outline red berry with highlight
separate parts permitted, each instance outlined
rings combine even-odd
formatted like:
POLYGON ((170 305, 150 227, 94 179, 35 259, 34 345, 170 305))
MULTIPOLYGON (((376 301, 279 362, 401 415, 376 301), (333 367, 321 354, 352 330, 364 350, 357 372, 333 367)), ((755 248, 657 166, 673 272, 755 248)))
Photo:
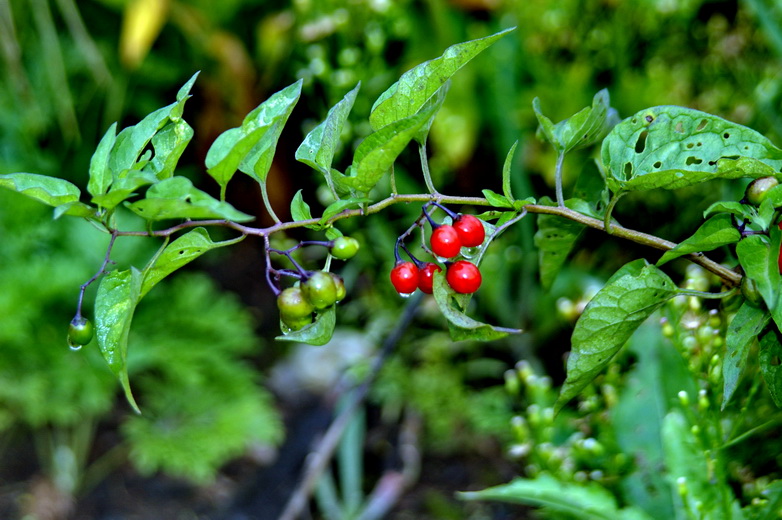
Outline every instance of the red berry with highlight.
POLYGON ((411 262, 399 262, 392 270, 390 274, 391 283, 399 294, 409 294, 414 292, 418 288, 419 271, 415 264, 411 262))
POLYGON ((435 255, 445 258, 451 258, 457 256, 461 251, 462 243, 456 230, 451 225, 439 225, 432 233, 430 240, 430 246, 435 255))
POLYGON ((468 261, 460 260, 450 265, 447 270, 446 277, 447 282, 455 292, 463 294, 471 294, 478 290, 482 281, 482 277, 480 271, 475 265, 468 261))
POLYGON ((480 219, 472 215, 460 215, 454 222, 453 226, 456 231, 463 246, 468 247, 475 247, 481 245, 485 238, 485 229, 480 219))
POLYGON ((433 277, 435 272, 441 271, 441 268, 437 265, 433 263, 427 263, 419 270, 418 285, 419 289, 426 294, 433 294, 433 277))

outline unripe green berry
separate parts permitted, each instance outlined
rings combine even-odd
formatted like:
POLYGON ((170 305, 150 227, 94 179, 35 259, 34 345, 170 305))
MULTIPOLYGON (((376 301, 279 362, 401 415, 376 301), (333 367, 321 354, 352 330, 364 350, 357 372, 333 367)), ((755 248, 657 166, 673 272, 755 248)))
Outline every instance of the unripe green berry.
POLYGON ((338 290, 330 273, 322 271, 316 271, 309 276, 306 280, 302 282, 301 288, 306 299, 313 305, 316 310, 323 310, 334 304, 337 300, 337 294, 338 290))
POLYGON ((360 247, 359 242, 354 238, 346 236, 341 236, 334 240, 330 249, 331 255, 338 259, 345 260, 352 258, 358 251, 360 247))
POLYGON ((336 296, 336 301, 338 302, 342 300, 346 297, 346 289, 342 277, 334 273, 330 273, 335 285, 337 291, 336 296))
POLYGON ((289 287, 281 292, 277 299, 277 305, 283 321, 292 320, 300 320, 301 318, 310 317, 314 311, 314 307, 305 297, 300 287, 289 287))
POLYGON ((68 334, 67 338, 70 345, 80 346, 88 344, 92 339, 94 332, 94 328, 91 321, 77 314, 69 324, 68 334))
POLYGON ((774 177, 763 177, 754 180, 748 185, 745 194, 745 198, 749 204, 759 206, 765 199, 769 191, 778 185, 779 181, 774 177))
POLYGON ((300 330, 313 322, 312 316, 310 315, 304 317, 298 318, 285 317, 284 315, 281 315, 281 320, 283 324, 293 331, 297 331, 300 330))

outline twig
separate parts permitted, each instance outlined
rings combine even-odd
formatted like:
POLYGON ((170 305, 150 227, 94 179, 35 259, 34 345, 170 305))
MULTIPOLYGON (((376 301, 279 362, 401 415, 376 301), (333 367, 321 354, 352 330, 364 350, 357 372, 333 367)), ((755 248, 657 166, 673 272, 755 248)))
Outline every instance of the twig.
POLYGON ((370 387, 382 368, 386 360, 409 326, 422 299, 422 293, 419 292, 410 299, 397 325, 393 331, 386 339, 372 366, 368 375, 355 391, 350 393, 348 402, 342 411, 333 421, 313 452, 307 458, 306 465, 302 479, 296 490, 292 494, 279 520, 296 520, 304 510, 315 486, 328 465, 343 433, 353 415, 368 393, 370 387))

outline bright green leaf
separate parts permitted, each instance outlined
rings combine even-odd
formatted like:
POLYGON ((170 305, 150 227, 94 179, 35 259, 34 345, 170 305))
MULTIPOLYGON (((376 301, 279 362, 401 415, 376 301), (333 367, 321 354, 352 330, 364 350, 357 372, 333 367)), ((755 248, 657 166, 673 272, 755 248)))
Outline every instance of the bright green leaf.
POLYGON ((252 220, 254 217, 241 212, 226 202, 219 201, 206 193, 194 187, 189 179, 177 176, 159 182, 148 189, 145 199, 127 205, 133 212, 148 220, 179 219, 224 219, 239 222, 252 220))
POLYGON ((768 312, 764 309, 754 307, 745 301, 730 323, 726 335, 726 349, 722 369, 724 383, 723 390, 722 410, 727 405, 736 389, 740 379, 745 370, 749 352, 751 346, 768 324, 771 318, 768 312))
POLYGON ((572 348, 567 364, 567 377, 555 406, 557 411, 580 392, 599 374, 635 331, 650 315, 676 294, 676 287, 667 275, 643 259, 639 259, 624 266, 611 277, 606 284, 592 299, 577 322, 572 337, 572 348))
POLYGON ((50 206, 55 207, 55 218, 64 215, 78 216, 88 218, 95 215, 95 209, 79 201, 80 191, 75 185, 63 179, 36 174, 25 173, 0 174, 0 187, 12 190, 50 206))
POLYGON ((760 337, 760 350, 758 359, 762 376, 777 407, 782 409, 782 345, 777 331, 772 328, 760 337))
POLYGON ((116 139, 116 133, 117 123, 115 122, 109 128, 104 135, 97 147, 90 161, 89 172, 89 179, 87 189, 90 194, 94 196, 103 194, 107 192, 113 178, 112 173, 109 167, 109 156, 116 139))
POLYGON ((329 177, 333 159, 339 145, 339 141, 344 125, 353 106, 360 87, 360 82, 354 89, 349 92, 333 107, 329 111, 325 120, 311 131, 307 135, 302 143, 295 152, 295 158, 299 161, 304 163, 321 172, 324 176, 329 177))
POLYGON ((545 288, 550 288, 559 272, 566 262, 567 258, 585 227, 584 225, 555 215, 539 214, 537 218, 538 230, 534 237, 534 243, 538 250, 541 285, 545 288))
POLYGON ((595 94, 591 107, 587 107, 570 117, 554 125, 551 120, 542 114, 540 107, 540 102, 538 98, 533 99, 533 109, 541 126, 542 133, 558 153, 564 153, 599 142, 618 122, 618 116, 615 109, 611 108, 608 90, 604 89, 595 94))
POLYGON ((291 202, 291 216, 293 220, 297 222, 300 221, 313 219, 312 218, 310 207, 303 199, 302 190, 300 189, 295 194, 291 202))
POLYGON ((653 189, 657 188, 676 189, 718 178, 760 177, 774 175, 782 166, 782 151, 756 131, 707 113, 677 106, 659 106, 642 111, 616 125, 603 142, 601 155, 606 171, 606 181, 613 192, 653 189))
POLYGON ((170 122, 154 135, 151 140, 154 151, 154 155, 149 164, 145 169, 149 171, 159 179, 162 180, 167 179, 173 176, 177 164, 182 154, 192 138, 194 134, 192 127, 182 119, 175 122, 170 122))
POLYGON ((107 209, 112 209, 122 202, 135 195, 138 188, 147 185, 157 183, 157 178, 150 173, 134 171, 127 172, 126 176, 115 179, 108 193, 95 196, 91 199, 93 203, 107 209))
POLYGON ((711 215, 718 213, 726 213, 736 215, 740 221, 744 219, 752 219, 757 215, 753 207, 734 201, 719 201, 709 206, 704 212, 704 218, 707 218, 711 215))
POLYGON ((347 209, 356 208, 371 201, 371 199, 365 198, 351 198, 349 199, 344 199, 333 202, 329 206, 325 208, 322 216, 319 222, 322 224, 326 222, 331 218, 347 209))
POLYGON ((782 306, 779 301, 782 296, 782 278, 779 272, 778 261, 780 245, 780 231, 775 228, 771 228, 771 238, 761 235, 751 235, 740 241, 735 248, 740 263, 748 277, 756 282, 758 290, 761 294, 773 318, 779 327, 782 322, 782 306))
POLYGON ((673 249, 665 252, 656 265, 660 266, 671 260, 690 253, 711 251, 723 246, 736 243, 741 240, 741 235, 734 225, 732 215, 725 213, 721 213, 711 218, 701 225, 695 233, 690 237, 681 242, 673 249))
POLYGON ((373 129, 377 130, 410 117, 419 112, 426 104, 460 68, 496 41, 515 29, 509 29, 483 38, 454 45, 448 48, 440 57, 423 63, 404 73, 399 80, 386 90, 373 105, 370 115, 370 123, 373 129))
POLYGON ((141 413, 131 393, 127 371, 127 351, 130 326, 135 309, 140 299, 140 294, 142 283, 142 275, 136 268, 130 270, 112 271, 105 275, 98 288, 95 301, 95 330, 99 348, 110 369, 119 380, 129 403, 137 413, 141 413))
POLYGON ((511 147, 506 156, 502 172, 502 183, 503 195, 510 201, 514 200, 511 187, 511 169, 516 149, 518 144, 518 139, 511 147))
POLYGON ((482 193, 491 206, 498 208, 513 208, 513 202, 506 197, 498 194, 491 190, 487 189, 483 189, 482 193))
POLYGON ((166 246, 162 253, 155 258, 153 264, 146 267, 143 272, 143 280, 139 295, 139 299, 143 298, 157 283, 167 276, 210 250, 234 244, 242 240, 244 236, 224 241, 214 242, 205 228, 195 228, 175 240, 166 246))
POLYGON ((277 340, 304 343, 312 345, 319 346, 327 344, 332 338, 336 322, 336 313, 335 306, 332 306, 317 315, 315 322, 297 331, 293 331, 276 337, 277 340))

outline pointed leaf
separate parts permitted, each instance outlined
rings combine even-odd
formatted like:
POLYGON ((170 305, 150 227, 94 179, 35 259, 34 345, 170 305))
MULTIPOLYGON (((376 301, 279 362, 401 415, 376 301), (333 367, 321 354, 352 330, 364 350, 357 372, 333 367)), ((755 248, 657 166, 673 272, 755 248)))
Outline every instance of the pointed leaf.
POLYGON ((311 131, 306 137, 295 153, 296 160, 304 163, 319 171, 325 176, 329 176, 333 159, 339 145, 339 141, 344 125, 353 106, 361 84, 359 83, 356 87, 345 95, 342 100, 329 110, 326 119, 311 131))
POLYGON ((91 159, 89 169, 89 179, 87 189, 90 194, 94 196, 106 193, 112 181, 112 173, 109 167, 109 156, 116 140, 116 132, 117 124, 116 122, 111 125, 102 138, 95 151, 91 159))
POLYGON ((153 264, 146 267, 143 272, 143 280, 139 295, 139 299, 143 298, 152 288, 164 278, 202 255, 210 250, 234 244, 242 240, 245 236, 240 236, 234 239, 214 242, 205 228, 195 228, 167 245, 160 255, 156 257, 153 264))
POLYGON ((291 216, 294 221, 299 222, 297 221, 309 220, 313 218, 311 214, 310 207, 303 199, 302 190, 300 189, 295 194, 291 202, 291 216))
POLYGON ((553 126, 551 120, 542 114, 538 97, 533 100, 533 108, 541 126, 542 132, 558 153, 567 153, 572 150, 595 144, 605 137, 608 133, 619 121, 616 110, 610 107, 610 100, 608 91, 604 89, 595 94, 591 107, 587 107, 570 117, 553 126))
MULTIPOLYGON (((538 230, 534 237, 534 242, 539 252, 539 264, 541 284, 545 288, 550 288, 567 259, 576 242, 586 227, 581 224, 555 215, 539 214, 537 218, 538 230)), ((542 200, 540 204, 549 204, 550 200, 542 200)))
POLYGON ((159 182, 148 189, 145 199, 126 205, 136 214, 148 220, 181 219, 224 219, 239 222, 252 220, 254 217, 241 212, 226 202, 221 202, 202 191, 194 187, 189 179, 177 176, 159 182))
POLYGON ((577 322, 572 337, 572 348, 567 364, 567 377, 555 406, 557 411, 586 387, 602 370, 641 324, 670 298, 676 295, 676 287, 667 275, 643 259, 639 259, 623 266, 592 299, 577 322))
POLYGON ((736 243, 741 240, 741 235, 734 225, 732 216, 726 213, 721 213, 711 218, 701 225, 695 233, 690 237, 681 242, 673 249, 665 252, 656 265, 660 266, 671 260, 690 253, 711 251, 723 246, 736 243))
POLYGON ((489 341, 502 338, 510 334, 515 334, 523 332, 522 330, 494 326, 479 322, 464 314, 463 310, 467 305, 471 295, 465 295, 457 301, 457 297, 447 283, 443 272, 435 272, 433 282, 433 292, 434 298, 440 310, 449 323, 450 336, 453 341, 457 341, 471 339, 483 341, 489 341))
POLYGON ((371 202, 371 199, 365 198, 350 198, 336 201, 331 204, 325 209, 319 223, 323 224, 326 223, 329 219, 337 215, 346 209, 357 208, 367 203, 371 202))
POLYGON ((482 193, 486 199, 493 207, 498 208, 513 208, 513 202, 506 197, 498 194, 491 190, 487 189, 483 189, 482 193))
POLYGON ((747 276, 756 282, 758 290, 761 294, 771 315, 779 327, 782 322, 782 305, 779 304, 782 297, 782 277, 779 272, 778 262, 780 246, 780 230, 773 226, 770 238, 763 235, 751 235, 740 241, 735 248, 739 261, 747 276))
POLYGON ((752 219, 756 216, 756 212, 753 207, 734 201, 719 201, 709 206, 704 212, 704 219, 716 213, 726 213, 736 215, 740 221, 746 219, 752 219))
POLYGON ((112 209, 129 198, 135 195, 138 188, 147 185, 157 183, 157 177, 149 173, 135 171, 131 171, 124 177, 116 178, 107 193, 94 196, 92 202, 103 208, 112 209))
POLYGON ((332 306, 317 315, 315 322, 297 331, 293 331, 276 337, 277 340, 282 341, 296 342, 319 346, 327 344, 332 338, 336 322, 336 313, 335 306, 332 306))
POLYGON ((658 188, 675 189, 718 178, 760 177, 774 175, 782 166, 782 151, 756 131, 707 113, 678 106, 659 106, 642 111, 616 125, 603 142, 601 154, 606 171, 606 182, 613 192, 632 190, 646 190, 658 188))
POLYGON ((152 159, 145 169, 161 180, 167 179, 173 176, 177 163, 194 134, 192 127, 182 119, 166 124, 151 140, 154 151, 154 155, 152 159))
POLYGON ((127 371, 127 351, 130 326, 134 312, 140 298, 140 293, 142 282, 142 275, 136 268, 122 271, 112 271, 104 276, 97 291, 95 303, 95 330, 99 348, 110 369, 119 380, 129 403, 138 414, 140 412, 131 392, 127 371))
POLYGON ((66 180, 43 175, 28 173, 12 173, 0 175, 0 188, 6 188, 17 192, 34 199, 44 204, 55 207, 55 218, 65 215, 76 216, 88 218, 95 216, 96 210, 86 204, 79 202, 80 192, 79 188, 66 180))
POLYGON ((503 194, 508 200, 513 201, 514 199, 512 194, 511 179, 511 169, 516 149, 518 144, 518 140, 516 140, 508 152, 503 166, 502 175, 502 182, 503 194))
POLYGON ((760 337, 760 342, 759 363, 762 376, 777 407, 782 409, 782 345, 777 331, 772 328, 760 337))
POLYGON ((407 118, 419 112, 424 106, 450 78, 457 71, 474 57, 514 29, 506 30, 483 38, 454 45, 445 50, 442 56, 423 63, 404 73, 399 80, 383 93, 374 104, 370 116, 370 124, 376 131, 386 126, 407 118))
POLYGON ((726 335, 726 348, 722 371, 724 383, 722 409, 726 407, 737 387, 746 367, 749 351, 752 344, 766 327, 771 318, 767 311, 753 306, 746 302, 741 306, 729 325, 726 335))

